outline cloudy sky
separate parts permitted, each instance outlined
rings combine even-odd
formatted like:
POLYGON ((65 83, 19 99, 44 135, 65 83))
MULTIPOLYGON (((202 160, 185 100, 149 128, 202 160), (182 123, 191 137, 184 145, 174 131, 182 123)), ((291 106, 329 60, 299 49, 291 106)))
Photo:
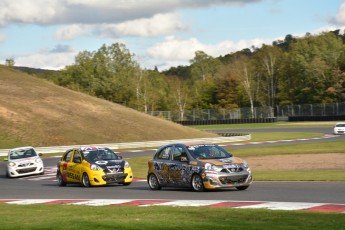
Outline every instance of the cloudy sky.
POLYGON ((288 34, 295 36, 303 36, 307 33, 316 34, 326 31, 345 28, 345 0, 340 0, 0 0, 0 64, 5 64, 6 59, 13 58, 17 66, 23 66, 46 69, 62 69, 67 65, 73 64, 75 56, 81 51, 96 51, 104 44, 109 45, 116 42, 123 43, 135 57, 142 67, 153 69, 156 65, 160 71, 173 66, 189 65, 189 60, 193 58, 195 51, 200 50, 214 57, 223 55, 254 46, 259 47, 264 43, 271 44, 275 40, 282 39, 288 34))

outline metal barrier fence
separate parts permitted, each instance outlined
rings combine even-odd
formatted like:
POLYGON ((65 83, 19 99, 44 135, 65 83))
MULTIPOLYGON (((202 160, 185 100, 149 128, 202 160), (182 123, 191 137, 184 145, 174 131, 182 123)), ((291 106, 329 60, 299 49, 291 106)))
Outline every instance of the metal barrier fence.
POLYGON ((275 118, 278 120, 289 117, 296 116, 332 116, 345 115, 345 103, 341 102, 343 103, 315 104, 289 105, 270 107, 271 106, 260 107, 256 107, 252 110, 248 107, 227 110, 223 109, 186 110, 182 113, 178 111, 151 111, 147 113, 151 115, 159 117, 176 122, 177 121, 192 121, 215 120, 248 119, 275 118))

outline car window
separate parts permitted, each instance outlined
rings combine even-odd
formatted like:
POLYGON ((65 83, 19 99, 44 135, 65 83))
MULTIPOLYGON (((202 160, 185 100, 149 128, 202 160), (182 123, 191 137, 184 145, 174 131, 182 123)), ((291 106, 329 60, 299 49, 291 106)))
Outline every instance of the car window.
POLYGON ((172 150, 172 146, 168 146, 168 147, 162 149, 157 155, 157 159, 163 159, 167 160, 171 158, 170 157, 172 150))
POLYGON ((73 151, 71 150, 65 154, 63 160, 64 161, 70 161, 71 157, 73 151))
POLYGON ((12 150, 9 155, 9 159, 13 159, 11 160, 25 158, 29 157, 33 157, 37 156, 37 155, 34 149, 19 149, 17 150, 12 150))
POLYGON ((77 162, 79 158, 79 161, 81 161, 81 155, 79 151, 77 150, 75 150, 74 153, 73 158, 73 162, 77 162))
POLYGON ((186 151, 184 147, 180 145, 176 145, 174 149, 173 156, 173 160, 181 161, 181 159, 185 160, 185 162, 188 158, 187 157, 186 151))
POLYGON ((188 148, 189 150, 192 154, 194 158, 203 159, 214 159, 227 158, 232 157, 232 155, 224 150, 224 149, 217 145, 198 145, 194 146, 189 146, 188 148))

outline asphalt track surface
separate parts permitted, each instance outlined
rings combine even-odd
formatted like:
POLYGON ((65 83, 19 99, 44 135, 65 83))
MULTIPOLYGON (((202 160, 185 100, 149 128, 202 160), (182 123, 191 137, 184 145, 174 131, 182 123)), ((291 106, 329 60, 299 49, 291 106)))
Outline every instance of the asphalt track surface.
MULTIPOLYGON (((291 202, 340 204, 345 213, 345 195, 344 197, 345 186, 345 182, 264 182, 254 181, 249 189, 242 191, 231 189, 213 191, 198 193, 189 189, 167 188, 157 191, 150 190, 145 180, 134 180, 130 186, 112 185, 99 187, 85 188, 80 185, 68 185, 65 187, 58 187, 55 178, 56 164, 60 158, 46 158, 44 161, 46 169, 45 175, 24 177, 13 179, 9 179, 5 177, 5 162, 0 162, 0 201, 16 200, 21 199, 113 199, 154 200, 179 200, 212 201, 216 200, 246 202, 291 202)), ((257 129, 253 130, 247 129, 236 130, 236 132, 243 132, 247 133, 256 132, 314 132, 325 133, 325 137, 322 138, 297 140, 291 141, 284 140, 273 142, 263 142, 257 143, 249 142, 231 146, 235 148, 249 148, 253 146, 264 145, 284 145, 302 142, 319 142, 341 140, 345 140, 345 135, 336 136, 331 134, 331 130, 326 128, 308 128, 298 129, 289 128, 287 129, 257 129)), ((137 156, 153 155, 154 150, 139 151, 121 152, 119 154, 126 158, 137 156)))

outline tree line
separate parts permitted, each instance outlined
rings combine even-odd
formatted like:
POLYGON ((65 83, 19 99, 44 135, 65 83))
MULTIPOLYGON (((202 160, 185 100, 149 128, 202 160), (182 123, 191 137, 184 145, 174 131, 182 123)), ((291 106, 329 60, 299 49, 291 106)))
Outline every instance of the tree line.
POLYGON ((86 93, 145 112, 152 111, 179 111, 182 119, 185 110, 198 109, 230 109, 244 107, 272 106, 317 103, 332 103, 345 101, 345 35, 336 30, 315 35, 307 34, 302 37, 285 36, 284 40, 278 40, 269 45, 264 45, 259 48, 253 47, 215 58, 202 51, 196 51, 194 57, 188 66, 173 67, 168 70, 160 72, 156 68, 152 70, 142 68, 133 53, 128 50, 124 44, 116 43, 109 45, 103 45, 96 51, 82 51, 75 58, 75 63, 58 72, 50 72, 43 77, 53 80, 56 84, 86 93))

